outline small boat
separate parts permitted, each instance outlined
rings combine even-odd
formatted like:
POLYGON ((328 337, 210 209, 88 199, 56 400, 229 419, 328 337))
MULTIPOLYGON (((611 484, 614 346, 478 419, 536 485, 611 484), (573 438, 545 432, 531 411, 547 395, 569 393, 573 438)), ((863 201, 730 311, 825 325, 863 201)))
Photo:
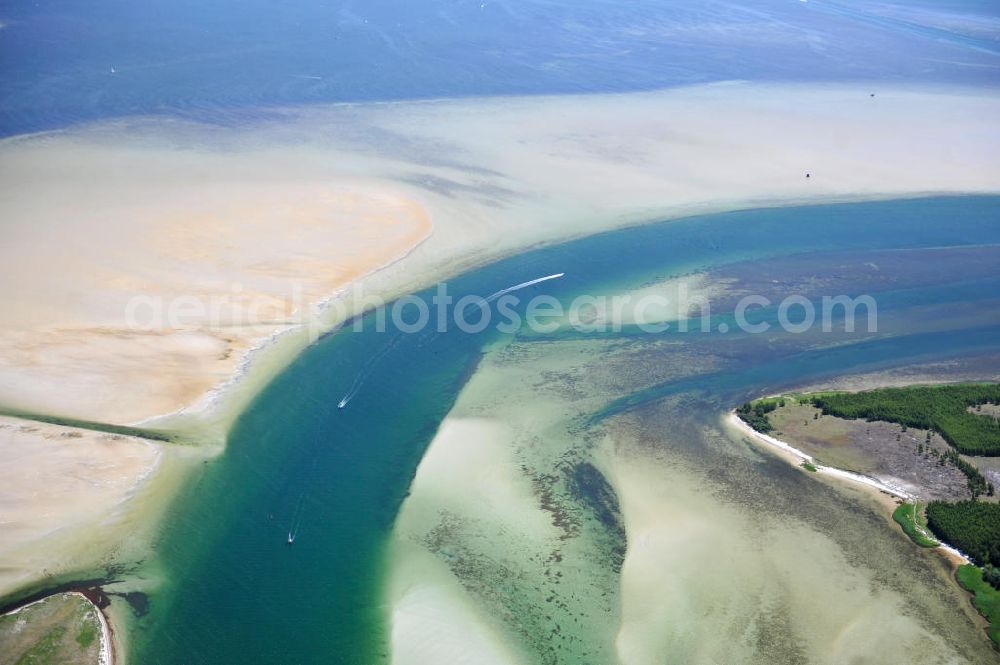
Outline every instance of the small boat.
POLYGON ((347 404, 348 400, 346 397, 341 400, 338 403, 337 408, 339 409, 343 409, 347 404))
POLYGON ((294 542, 295 536, 289 532, 287 540, 287 544, 291 544, 294 542))

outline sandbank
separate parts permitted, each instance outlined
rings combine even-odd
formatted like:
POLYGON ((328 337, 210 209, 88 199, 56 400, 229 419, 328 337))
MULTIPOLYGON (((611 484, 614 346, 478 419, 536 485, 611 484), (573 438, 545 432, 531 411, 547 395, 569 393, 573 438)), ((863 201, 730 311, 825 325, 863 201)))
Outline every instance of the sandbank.
POLYGON ((191 462, 211 453, 213 449, 177 448, 139 438, 0 416, 0 455, 4 460, 0 474, 0 596, 35 588, 64 584, 79 574, 91 579, 102 577, 117 563, 130 563, 143 557, 158 519, 191 462))
POLYGON ((0 317, 0 404, 112 422, 132 422, 182 409, 232 374, 249 348, 276 331, 307 319, 312 307, 351 283, 419 247, 404 260, 367 280, 373 295, 394 296, 464 268, 537 244, 662 217, 766 204, 898 196, 934 192, 987 192, 1000 190, 1000 168, 993 157, 1000 143, 995 121, 1000 95, 958 90, 883 90, 876 99, 851 86, 781 86, 731 83, 649 93, 394 103, 289 109, 279 118, 228 130, 157 118, 127 119, 9 140, 0 144, 1 201, 8 231, 2 253, 4 279, 18 286, 0 317), (125 308, 138 297, 176 304, 180 320, 165 326, 138 308, 146 327, 138 331, 125 320, 125 308), (222 304, 216 316, 189 314, 191 301, 222 304))
MULTIPOLYGON (((857 86, 789 86, 731 83, 645 93, 318 106, 278 111, 231 129, 166 118, 126 118, 0 141, 0 198, 5 238, 0 257, 8 297, 0 317, 0 403, 2 407, 109 422, 197 428, 216 444, 255 392, 322 331, 370 305, 365 296, 391 298, 524 248, 642 222, 746 207, 946 193, 989 193, 999 191, 1000 94, 956 89, 880 89, 876 99, 857 86)), ((117 506, 151 467, 125 453, 132 467, 87 467, 103 457, 99 447, 4 458, 11 478, 27 478, 35 465, 63 479, 82 474, 91 485, 65 489, 43 515, 25 506, 24 522, 4 538, 10 585, 29 583, 31 570, 89 568, 104 555, 99 548, 89 555, 56 539, 97 520, 113 520, 117 506), (92 502, 84 498, 96 487, 108 492, 92 502)), ((0 501, 31 504, 40 483, 5 484, 0 501)), ((149 491, 162 504, 167 491, 149 491)))
MULTIPOLYGON (((337 105, 289 109, 232 129, 161 118, 127 118, 0 142, 0 201, 7 231, 0 253, 12 295, 0 316, 0 405, 116 423, 141 421, 217 400, 199 400, 241 370, 253 348, 308 320, 327 328, 368 303, 341 289, 365 276, 366 295, 392 297, 526 247, 649 220, 752 206, 952 192, 992 192, 1000 189, 1000 168, 993 157, 1000 144, 1000 95, 956 89, 885 89, 875 98, 852 86, 788 86, 730 83, 646 93, 337 105), (332 299, 345 306, 324 315, 317 310, 332 299)), ((316 336, 314 332, 288 343, 278 362, 259 361, 258 385, 316 336)), ((250 396, 230 399, 233 415, 250 396)))
MULTIPOLYGON (((879 518, 854 525, 859 499, 841 490, 811 491, 808 477, 774 471, 756 450, 737 445, 725 431, 689 428, 686 402, 666 402, 645 408, 661 412, 660 420, 631 412, 613 417, 595 432, 582 432, 571 425, 617 394, 665 379, 628 370, 648 364, 649 347, 621 348, 605 341, 573 341, 517 342, 490 351, 464 389, 423 457, 395 525, 388 560, 387 617, 390 623, 392 663, 408 663, 412 653, 461 659, 480 651, 494 662, 601 662, 643 665, 675 659, 693 663, 742 662, 797 653, 806 659, 832 663, 867 658, 929 662, 968 655, 924 623, 924 611, 936 622, 956 609, 940 597, 947 585, 907 590, 875 581, 900 568, 906 576, 941 575, 907 547, 900 547, 879 518), (613 487, 623 534, 604 521, 588 527, 586 495, 567 490, 566 480, 587 463, 613 487), (624 547, 624 561, 603 556, 609 539, 624 547), (782 502, 810 503, 808 496, 816 496, 805 512, 786 509, 782 502)), ((692 371, 692 357, 661 349, 655 366, 676 376, 692 371)), ((961 626, 964 616, 947 619, 961 626)), ((709 359, 697 370, 710 371, 709 359)))
POLYGON ((613 432, 604 450, 608 452, 605 467, 621 502, 629 546, 621 573, 621 621, 616 642, 619 664, 643 665, 676 659, 690 663, 741 662, 791 650, 813 661, 833 663, 872 658, 878 660, 953 655, 939 637, 928 634, 920 622, 906 614, 907 599, 898 592, 874 587, 869 580, 871 572, 848 558, 836 540, 795 518, 767 518, 713 497, 713 483, 679 468, 668 454, 652 455, 620 432, 613 432))

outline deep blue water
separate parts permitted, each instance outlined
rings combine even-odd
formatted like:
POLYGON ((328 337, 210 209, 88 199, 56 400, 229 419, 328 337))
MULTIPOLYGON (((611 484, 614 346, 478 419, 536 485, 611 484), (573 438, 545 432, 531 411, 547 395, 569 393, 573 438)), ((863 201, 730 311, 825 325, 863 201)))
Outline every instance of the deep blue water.
MULTIPOLYGON (((854 82, 876 91, 879 83, 1000 85, 1000 12, 992 0, 905 3, 768 0, 749 2, 482 0, 269 1, 265 0, 54 0, 46 2, 0 1, 0 136, 131 114, 165 114, 227 124, 266 114, 269 107, 315 102, 380 100, 478 95, 627 91, 724 80, 854 82)), ((375 366, 348 410, 334 404, 387 341, 386 335, 341 333, 314 345, 268 387, 239 420, 223 457, 205 465, 172 508, 155 552, 169 582, 150 597, 150 613, 138 622, 130 663, 349 663, 372 665, 384 651, 383 611, 379 604, 382 546, 419 458, 491 335, 406 337, 375 366), (299 524, 299 539, 291 549, 284 542, 291 524, 299 524)), ((996 198, 959 198, 733 213, 621 231, 520 255, 451 280, 455 292, 483 293, 558 269, 568 276, 544 289, 564 299, 593 288, 609 289, 647 275, 796 252, 1000 243, 996 198)), ((680 390, 708 390, 728 399, 813 374, 833 373, 1000 347, 995 312, 986 309, 984 322, 944 334, 918 331, 898 338, 861 341, 853 347, 770 354, 767 366, 751 367, 754 350, 735 360, 731 370, 691 384, 658 386, 628 402, 608 405, 609 412, 680 390)))
POLYGON ((549 0, 299 0, 196 0, 55 0, 46 2, 0 2, 0 136, 62 126, 90 119, 133 114, 173 114, 226 123, 271 106, 309 102, 377 100, 477 95, 625 91, 733 79, 764 81, 858 81, 870 86, 885 83, 1000 84, 1000 26, 996 2, 977 0, 908 3, 778 0, 685 2, 681 0, 587 0, 556 2, 549 0))

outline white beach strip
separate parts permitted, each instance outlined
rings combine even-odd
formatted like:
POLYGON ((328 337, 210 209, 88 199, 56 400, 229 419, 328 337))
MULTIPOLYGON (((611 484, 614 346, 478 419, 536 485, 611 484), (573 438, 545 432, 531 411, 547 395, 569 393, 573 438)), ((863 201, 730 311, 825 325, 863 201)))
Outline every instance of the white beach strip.
POLYGON ((2 616, 8 617, 15 616, 20 613, 37 604, 44 602, 47 598, 43 598, 21 606, 8 612, 2 616))
POLYGON ((943 543, 939 543, 939 549, 943 550, 957 558, 962 560, 966 563, 971 564, 972 562, 970 558, 958 549, 952 546, 942 542, 943 543))
POLYGON ((73 595, 76 595, 82 598, 93 607, 99 623, 101 631, 99 659, 99 665, 114 665, 113 651, 111 630, 106 617, 101 609, 83 594, 78 592, 69 592, 73 595))
POLYGON ((789 444, 769 435, 756 431, 741 419, 734 410, 729 413, 728 419, 731 424, 742 432, 755 439, 777 448, 798 458, 804 462, 808 462, 814 466, 818 472, 848 481, 865 485, 905 500, 912 501, 915 497, 897 485, 875 478, 833 467, 821 465, 815 462, 813 457, 789 444))
POLYGON ((833 467, 825 466, 813 463, 818 472, 869 486, 905 500, 915 500, 915 497, 896 485, 877 479, 833 467))
POLYGON ((100 609, 95 607, 101 628, 101 644, 99 660, 100 665, 114 665, 112 645, 112 639, 109 625, 106 618, 100 609))
MULTIPOLYGON (((832 467, 816 464, 811 456, 785 442, 765 434, 756 431, 739 418, 735 411, 731 411, 728 416, 729 423, 752 438, 779 449, 815 466, 818 472, 834 477, 867 486, 907 501, 915 501, 916 497, 894 484, 882 480, 832 467)), ((971 563, 971 559, 966 555, 956 548, 940 541, 937 548, 967 563, 971 563)))
POLYGON ((813 463, 813 457, 802 451, 780 440, 755 430, 748 425, 732 410, 729 417, 731 423, 742 431, 758 439, 789 453, 794 455, 804 461, 813 463))

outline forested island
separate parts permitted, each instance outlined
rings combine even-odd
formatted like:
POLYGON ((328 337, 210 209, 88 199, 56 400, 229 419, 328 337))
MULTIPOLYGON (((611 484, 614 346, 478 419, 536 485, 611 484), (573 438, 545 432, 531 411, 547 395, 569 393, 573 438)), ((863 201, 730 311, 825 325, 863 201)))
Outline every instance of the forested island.
POLYGON ((987 632, 1000 645, 1000 505, 997 501, 994 478, 985 476, 979 467, 1000 454, 1000 383, 966 383, 962 384, 875 389, 858 392, 821 392, 764 398, 742 404, 735 413, 755 431, 773 436, 827 464, 875 478, 887 478, 906 487, 909 494, 927 502, 901 503, 892 517, 915 543, 924 547, 937 547, 935 538, 963 553, 973 564, 960 566, 955 575, 961 586, 972 593, 974 606, 992 623, 987 632))

